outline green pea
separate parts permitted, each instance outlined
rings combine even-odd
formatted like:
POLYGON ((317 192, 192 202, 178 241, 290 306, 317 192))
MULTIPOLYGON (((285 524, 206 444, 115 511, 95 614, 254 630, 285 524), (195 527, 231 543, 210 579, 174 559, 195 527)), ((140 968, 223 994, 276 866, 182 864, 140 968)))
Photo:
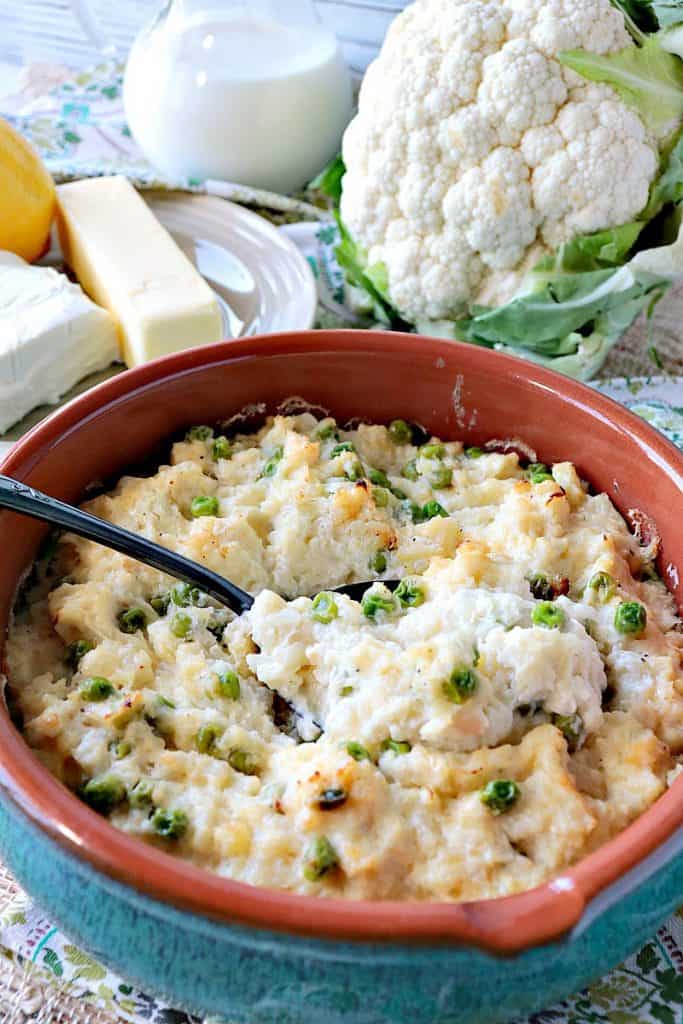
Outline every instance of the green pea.
POLYGON ((389 493, 386 489, 379 487, 373 487, 372 492, 372 496, 376 506, 379 508, 387 507, 389 503, 389 493))
POLYGON ((132 807, 137 808, 147 807, 153 803, 153 784, 147 780, 139 780, 133 787, 129 794, 129 802, 132 807))
POLYGON ((577 750, 584 732, 583 722, 579 714, 567 715, 552 714, 551 719, 551 723, 557 727, 563 734, 567 742, 568 748, 571 754, 577 750))
POLYGON ((395 444, 400 445, 411 443, 412 439, 412 430, 408 423, 402 419, 394 419, 390 424, 388 429, 389 437, 395 444))
POLYGON ((552 474, 546 464, 540 463, 532 463, 527 467, 526 472, 527 477, 532 483, 537 484, 542 482, 545 480, 553 479, 552 474))
POLYGON ((188 614, 182 612, 178 612, 172 618, 170 626, 172 634, 180 639, 188 639, 192 633, 192 620, 188 614))
POLYGON ((322 791, 319 796, 317 801, 319 809, 328 811, 335 809, 343 805, 348 800, 348 793, 343 788, 329 788, 322 791))
POLYGON ((384 551, 380 550, 375 553, 369 560, 369 566, 370 570, 376 573, 383 573, 387 567, 387 559, 384 551))
POLYGON ((94 645, 88 641, 83 640, 79 640, 70 644, 67 649, 66 660, 67 665, 74 671, 78 668, 79 663, 86 654, 94 649, 94 645))
POLYGON ((213 754, 218 740, 222 737, 224 731, 223 728, 215 724, 207 724, 199 728, 195 738, 195 744, 199 753, 206 754, 213 754))
POLYGON ((190 510, 192 518, 198 518, 212 516, 217 516, 219 511, 219 502, 217 497, 204 495, 206 496, 197 496, 192 500, 190 510))
POLYGON ((89 805, 92 809, 105 816, 111 813, 114 808, 126 799, 126 787, 118 777, 111 775, 101 777, 90 780, 83 785, 79 791, 82 800, 89 805))
POLYGON ((521 794, 520 788, 513 780, 491 780, 480 792, 480 801, 489 808, 493 814, 498 815, 510 810, 521 794))
POLYGON ((270 457, 265 463, 259 478, 261 479, 273 477, 276 473, 278 467, 284 456, 284 449, 282 446, 278 446, 270 457))
POLYGON ((185 583, 178 583, 171 590, 170 598, 173 604, 179 607, 197 606, 202 607, 208 603, 208 597, 198 587, 185 583))
POLYGON ((321 592, 313 599, 311 615, 314 620, 324 624, 328 624, 338 617, 338 607, 334 595, 328 592, 321 592))
POLYGON ((330 458, 335 458, 345 453, 355 453, 355 448, 352 442, 342 442, 334 446, 330 454, 330 458))
POLYGON ((540 573, 533 573, 528 577, 529 587, 534 598, 538 600, 550 601, 555 597, 553 585, 546 576, 540 573))
POLYGON ((565 618, 563 610, 553 603, 549 601, 540 601, 534 606, 531 616, 533 624, 539 626, 547 628, 559 628, 564 624, 565 618))
POLYGON ((393 486, 389 488, 392 495, 396 498, 401 501, 407 500, 407 494, 399 488, 393 486))
POLYGON ((336 422, 332 419, 326 419, 319 424, 313 435, 314 439, 321 441, 329 440, 338 437, 338 432, 336 422))
POLYGON ((339 866, 339 857, 330 840, 325 836, 319 836, 314 841, 306 853, 303 870, 304 877, 309 881, 316 882, 339 866))
POLYGON ((363 613, 366 617, 374 620, 379 612, 383 612, 388 614, 397 611, 397 605, 396 600, 392 594, 385 595, 381 593, 369 591, 365 593, 361 602, 361 606, 363 613))
POLYGON ((212 428, 206 425, 199 425, 193 427, 188 430, 185 436, 185 440, 189 442, 202 441, 206 441, 213 436, 213 432, 212 428))
POLYGON ((632 601, 622 602, 616 609, 614 621, 615 628, 621 633, 636 636, 642 635, 646 628, 647 624, 647 612, 645 607, 638 602, 632 601))
POLYGON ((186 607, 194 604, 192 597, 194 588, 189 583, 177 583, 172 589, 170 595, 170 599, 175 606, 182 607, 186 607))
POLYGON ((397 755, 409 754, 412 749, 412 744, 408 741, 397 741, 391 738, 383 740, 382 747, 382 751, 390 751, 397 755))
POLYGON ((449 677, 442 685, 442 690, 445 696, 452 702, 456 704, 461 705, 471 698, 478 688, 478 679, 477 675, 473 669, 463 665, 455 668, 451 673, 449 677))
POLYGON ((95 676, 85 680, 80 689, 79 693, 83 700, 89 702, 101 702, 106 700, 117 692, 115 688, 109 680, 103 677, 95 676))
POLYGON ((423 521, 422 508, 408 498, 401 501, 398 511, 399 517, 403 520, 409 519, 414 523, 419 523, 423 521))
POLYGON ((443 459, 447 451, 442 443, 428 443, 428 444, 422 445, 419 450, 419 455, 426 459, 439 460, 443 459))
POLYGON ((362 465, 359 460, 354 460, 348 467, 345 472, 345 475, 348 480, 352 482, 356 482, 364 478, 364 471, 362 465))
POLYGON ((444 465, 438 465, 429 473, 429 481, 433 489, 446 489, 451 487, 453 475, 451 468, 444 465))
POLYGON ((131 753, 132 749, 132 745, 126 741, 121 741, 115 744, 113 752, 116 759, 123 759, 131 753))
POLYGON ((212 454, 214 461, 229 460, 232 455, 232 446, 229 441, 225 436, 219 436, 214 441, 212 447, 212 454))
POLYGON ((239 679, 236 673, 231 670, 227 670, 218 674, 216 687, 218 695, 231 700, 235 700, 239 699, 241 692, 241 688, 239 679))
POLYGON ((227 759, 229 764, 235 771, 248 776, 253 776, 258 774, 260 769, 260 765, 258 760, 255 755, 247 751, 239 749, 235 749, 230 752, 227 759))
POLYGON ((422 588, 408 578, 404 578, 399 584, 395 592, 395 595, 403 607, 417 607, 424 603, 425 599, 425 593, 422 588))
POLYGON ((449 514, 441 505, 437 500, 431 500, 424 505, 421 510, 422 521, 428 521, 436 517, 442 517, 447 518, 449 514))
POLYGON ((169 605, 171 601, 171 595, 169 593, 152 598, 150 601, 150 605, 159 616, 163 617, 167 613, 169 605))
POLYGON ((161 808, 157 808, 154 812, 150 819, 150 823, 154 831, 161 837, 172 840, 177 840, 181 838, 187 830, 189 824, 187 815, 182 810, 168 810, 161 808))
POLYGON ((401 474, 403 477, 412 481, 417 481, 419 477, 419 472, 417 468, 417 464, 416 459, 412 459, 401 469, 401 474))
POLYGON ((381 470, 371 468, 368 472, 368 478, 372 484, 384 488, 389 489, 391 485, 390 481, 386 474, 381 470))
POLYGON ((592 575, 588 582, 588 589, 593 592, 600 603, 607 603, 614 594, 616 589, 616 583, 612 576, 606 572, 601 571, 592 575))
POLYGON ((118 617, 118 624, 121 631, 126 634, 133 634, 144 629, 147 624, 147 615, 144 608, 138 607, 132 607, 120 613, 118 617))
POLYGON ((465 456, 469 459, 478 459, 485 455, 485 451, 481 447, 473 446, 469 446, 464 449, 465 456))
POLYGON ((346 744, 346 751, 352 758, 358 762, 365 760, 372 761, 371 755, 363 745, 355 741, 351 741, 346 744))

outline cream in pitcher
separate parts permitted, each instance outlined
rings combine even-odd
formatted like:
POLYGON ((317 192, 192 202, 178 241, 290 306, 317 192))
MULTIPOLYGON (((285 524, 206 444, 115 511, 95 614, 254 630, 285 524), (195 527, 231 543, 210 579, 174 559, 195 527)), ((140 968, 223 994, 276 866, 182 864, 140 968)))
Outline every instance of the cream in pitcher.
POLYGON ((130 128, 148 158, 168 177, 220 178, 257 187, 287 192, 303 186, 335 155, 352 109, 351 79, 335 36, 321 25, 310 0, 240 3, 175 0, 137 37, 130 52, 124 82, 124 102, 130 128))

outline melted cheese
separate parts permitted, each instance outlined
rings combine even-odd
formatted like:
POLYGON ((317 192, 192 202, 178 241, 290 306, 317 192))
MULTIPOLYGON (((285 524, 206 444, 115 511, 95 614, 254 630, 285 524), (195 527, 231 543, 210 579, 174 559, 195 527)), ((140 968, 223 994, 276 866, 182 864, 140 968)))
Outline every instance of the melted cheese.
POLYGON ((114 775, 130 795, 142 780, 148 787, 148 804, 120 801, 110 815, 114 825, 214 871, 255 884, 356 898, 468 900, 517 892, 550 878, 626 826, 664 791, 683 749, 683 680, 675 609, 661 582, 639 580, 644 555, 605 495, 590 496, 570 464, 555 465, 552 478, 532 484, 514 454, 468 458, 459 443, 447 443, 437 460, 409 445, 394 445, 384 427, 366 426, 320 441, 313 416, 271 419, 257 435, 235 438, 229 459, 214 457, 212 436, 174 444, 170 463, 148 478, 123 478, 115 490, 86 504, 91 511, 205 563, 258 595, 251 613, 234 619, 199 594, 159 603, 174 581, 117 553, 70 536, 62 537, 54 565, 39 567, 39 582, 9 632, 8 661, 11 692, 24 717, 26 738, 53 772, 72 786, 114 775), (421 595, 413 607, 401 605, 379 582, 373 591, 389 603, 373 617, 346 597, 336 596, 336 615, 316 619, 312 595, 345 582, 370 578, 379 551, 387 563, 380 577, 408 576, 421 595), (555 627, 538 621, 529 578, 538 573, 557 583, 555 627), (624 599, 643 602, 649 618, 643 635, 622 634, 615 628, 615 610, 624 599), (519 798, 498 815, 480 798, 487 783, 505 778, 518 785, 519 798), (173 842, 154 832, 153 807, 184 812, 188 828, 173 842), (93 675, 108 679, 113 691, 98 703, 84 698, 82 688, 93 675), (315 844, 325 838, 337 865, 317 873, 311 868, 315 844), (123 633, 118 616, 133 606, 145 611, 145 628, 123 633), (447 685, 454 670, 466 670, 474 682, 458 703, 447 685), (611 574, 615 592, 602 596, 586 585, 596 571, 611 574), (216 514, 194 518, 191 504, 196 496, 216 498, 216 514), (77 664, 67 664, 69 646, 79 640, 92 646, 77 664), (451 486, 433 487, 435 463, 451 471, 451 486), (439 501, 444 515, 414 515, 431 501, 439 501), (339 441, 352 443, 354 451, 334 451, 339 441))

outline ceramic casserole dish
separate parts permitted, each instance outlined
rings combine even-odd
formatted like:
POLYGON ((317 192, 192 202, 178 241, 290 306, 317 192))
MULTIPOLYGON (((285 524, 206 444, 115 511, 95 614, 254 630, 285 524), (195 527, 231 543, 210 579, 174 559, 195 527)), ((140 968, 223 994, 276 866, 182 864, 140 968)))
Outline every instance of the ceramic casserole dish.
MULTIPOLYGON (((320 899, 253 887, 206 873, 117 831, 57 782, 31 753, 0 702, 0 855, 28 892, 68 935, 137 985, 191 1011, 254 1024, 325 1021, 370 1024, 408 1020, 421 1024, 491 1024, 539 1009, 585 986, 642 944, 683 900, 683 776, 630 827, 555 880, 521 895, 463 904, 360 902, 320 899)), ((67 501, 77 502, 91 483, 118 477, 172 434, 195 423, 220 421, 254 403, 272 413, 292 395, 327 410, 341 422, 358 417, 382 424, 398 416, 416 421, 438 436, 478 445, 492 438, 522 438, 546 463, 570 460, 595 489, 606 492, 622 513, 637 508, 655 521, 662 541, 658 568, 682 607, 683 533, 680 528, 683 456, 651 427, 592 389, 517 359, 470 346, 400 334, 322 331, 248 339, 186 351, 127 372, 82 395, 43 422, 14 447, 0 471, 67 501)), ((16 590, 46 530, 41 524, 1 512, 0 629, 4 637, 16 590)))

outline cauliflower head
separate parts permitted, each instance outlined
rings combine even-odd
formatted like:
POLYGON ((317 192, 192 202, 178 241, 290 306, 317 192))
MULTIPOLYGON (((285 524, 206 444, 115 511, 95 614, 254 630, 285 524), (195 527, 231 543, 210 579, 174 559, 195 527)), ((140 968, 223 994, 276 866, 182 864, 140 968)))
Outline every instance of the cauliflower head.
POLYGON ((352 236, 366 251, 368 264, 385 266, 388 298, 407 321, 450 320, 477 303, 509 301, 528 266, 550 249, 579 235, 615 228, 634 219, 646 205, 659 164, 658 144, 639 117, 608 84, 589 84, 556 58, 560 51, 582 49, 603 56, 634 46, 622 14, 607 0, 417 0, 394 20, 379 57, 369 68, 361 88, 358 114, 345 133, 342 156, 346 167, 339 213, 352 236))

